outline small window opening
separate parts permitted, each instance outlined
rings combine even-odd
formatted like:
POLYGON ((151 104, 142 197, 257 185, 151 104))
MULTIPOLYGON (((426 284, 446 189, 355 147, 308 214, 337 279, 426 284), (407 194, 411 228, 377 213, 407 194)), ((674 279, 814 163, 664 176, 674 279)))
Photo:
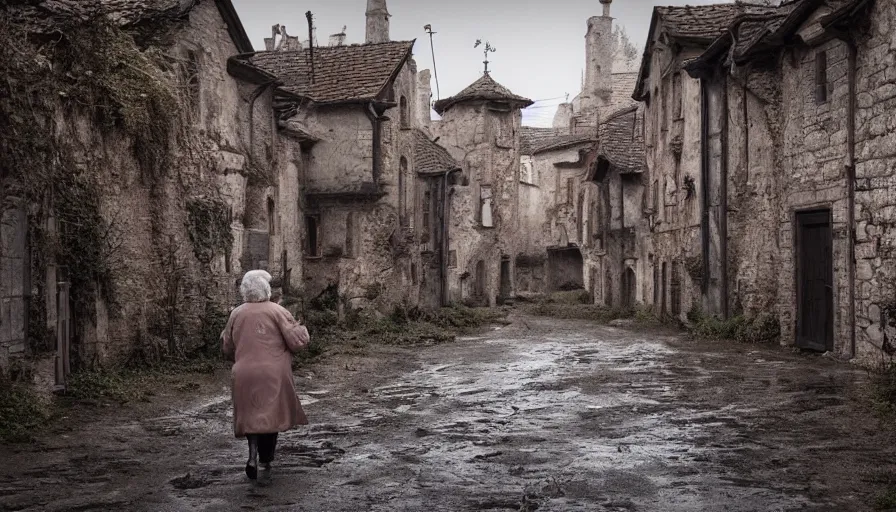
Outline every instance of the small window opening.
POLYGON ((399 222, 401 227, 407 227, 407 192, 406 177, 408 166, 408 161, 403 155, 400 159, 400 163, 398 180, 399 196, 399 222))
POLYGON ((493 227, 492 194, 491 186, 480 186, 480 222, 483 227, 493 227))
POLYGON ((269 235, 275 235, 275 216, 274 218, 275 210, 275 204, 273 198, 268 198, 267 204, 268 224, 268 231, 269 235))
POLYGON ((430 225, 431 195, 430 191, 426 191, 423 196, 422 213, 422 236, 424 242, 428 242, 430 234, 430 225))
POLYGON ((321 253, 320 242, 320 218, 316 215, 309 215, 305 217, 307 238, 307 245, 306 249, 309 257, 319 257, 321 253))
POLYGON ((355 246, 356 242, 356 224, 355 213, 353 211, 347 215, 346 222, 346 242, 345 253, 347 258, 356 258, 356 250, 355 246))
POLYGON ((402 96, 400 99, 400 125, 402 129, 409 129, 410 127, 409 111, 408 104, 406 97, 402 96))
POLYGON ((575 189, 574 182, 574 178, 567 178, 567 195, 566 202, 569 206, 574 204, 574 193, 575 189))
POLYGON ((825 51, 821 51, 816 54, 815 71, 815 85, 816 101, 819 105, 828 101, 828 90, 827 67, 827 54, 825 51))

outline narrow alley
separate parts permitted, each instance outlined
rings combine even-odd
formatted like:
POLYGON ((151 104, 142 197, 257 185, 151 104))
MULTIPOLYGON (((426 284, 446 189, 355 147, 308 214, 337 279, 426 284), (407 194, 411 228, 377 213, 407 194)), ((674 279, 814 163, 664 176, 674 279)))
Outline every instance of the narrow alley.
POLYGON ((226 510, 397 511, 401 510, 704 511, 867 510, 896 470, 893 444, 864 399, 865 372, 848 364, 779 347, 690 341, 669 333, 646 334, 579 321, 512 316, 510 325, 452 343, 412 349, 371 345, 363 354, 341 353, 297 374, 297 383, 312 425, 282 435, 271 488, 252 487, 243 474, 245 446, 231 435, 229 393, 226 374, 217 375, 191 403, 137 420, 127 412, 81 423, 65 435, 48 437, 4 455, 0 475, 0 510, 226 510))

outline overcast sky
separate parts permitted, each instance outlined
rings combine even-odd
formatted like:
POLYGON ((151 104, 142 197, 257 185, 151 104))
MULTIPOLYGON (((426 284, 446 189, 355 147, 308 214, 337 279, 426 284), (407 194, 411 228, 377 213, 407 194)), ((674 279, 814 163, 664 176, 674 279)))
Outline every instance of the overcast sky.
MULTIPOLYGON (((432 69, 430 41, 422 26, 431 24, 435 32, 434 43, 440 93, 442 99, 455 94, 482 75, 483 52, 472 47, 477 39, 488 40, 498 51, 489 56, 491 76, 515 93, 539 101, 525 112, 524 124, 549 126, 557 104, 564 101, 566 93, 572 98, 579 92, 584 64, 584 40, 587 18, 602 13, 602 7, 598 0, 549 0, 536 2, 527 0, 387 0, 391 18, 391 39, 396 40, 417 40, 413 53, 419 70, 432 69)), ((366 0, 232 0, 256 49, 264 49, 263 38, 270 37, 272 24, 286 24, 288 33, 307 40, 307 23, 304 13, 310 10, 314 14, 319 45, 326 45, 330 34, 337 33, 347 25, 347 44, 364 42, 366 0)), ((642 48, 647 36, 653 6, 718 3, 725 0, 613 0, 611 14, 616 18, 615 23, 625 27, 634 43, 642 48)), ((436 82, 434 78, 432 94, 436 95, 436 82)))

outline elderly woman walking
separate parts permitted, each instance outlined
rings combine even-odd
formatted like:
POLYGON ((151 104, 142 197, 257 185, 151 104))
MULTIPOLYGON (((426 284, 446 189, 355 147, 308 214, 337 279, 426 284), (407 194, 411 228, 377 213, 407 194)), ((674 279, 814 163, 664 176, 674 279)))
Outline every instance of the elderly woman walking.
POLYGON ((261 485, 268 485, 271 480, 271 466, 274 456, 278 433, 308 422, 296 393, 291 366, 292 354, 309 344, 308 330, 296 321, 286 309, 271 301, 270 273, 259 270, 246 272, 239 289, 244 303, 232 311, 222 335, 222 350, 225 356, 233 358, 232 379, 233 424, 235 437, 248 439, 249 457, 245 470, 248 477, 261 485))

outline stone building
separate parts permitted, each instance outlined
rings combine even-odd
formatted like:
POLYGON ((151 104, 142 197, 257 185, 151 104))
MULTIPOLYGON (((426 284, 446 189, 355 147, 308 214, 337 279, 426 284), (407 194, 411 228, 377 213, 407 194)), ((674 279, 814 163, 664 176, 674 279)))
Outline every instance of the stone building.
POLYGON ((666 198, 654 196, 655 210, 675 223, 664 231, 662 216, 652 237, 655 262, 673 265, 672 274, 689 276, 676 295, 675 279, 660 277, 654 305, 702 306, 705 312, 722 316, 769 317, 780 325, 781 343, 869 360, 894 351, 894 271, 896 174, 892 141, 896 128, 888 122, 896 65, 889 53, 895 5, 890 1, 845 0, 837 2, 799 0, 776 7, 729 5, 655 9, 649 65, 645 62, 635 97, 646 101, 648 161, 653 188, 666 196, 685 185, 685 207, 658 204, 666 198), (650 70, 671 69, 666 79, 650 70), (672 49, 668 41, 687 40, 672 49), (677 182, 676 172, 692 181, 677 182))
MULTIPOLYGON (((185 352, 217 340, 203 337, 214 315, 236 300, 234 282, 246 266, 301 267, 293 252, 281 263, 282 249, 299 236, 295 230, 297 175, 274 173, 275 137, 271 102, 274 77, 228 59, 253 49, 229 0, 206 2, 163 0, 140 3, 112 0, 95 0, 83 2, 49 1, 4 6, 3 18, 26 43, 16 46, 31 53, 2 56, 7 82, 3 137, 2 214, 0 341, 0 369, 24 357, 45 377, 53 374, 56 339, 71 341, 73 364, 90 365, 185 352), (31 136, 16 111, 19 91, 14 85, 31 79, 47 88, 31 85, 33 91, 48 91, 36 107, 29 95, 29 110, 47 129, 31 136), (30 161, 12 149, 24 136, 34 158, 44 158, 41 175, 17 176, 30 161), (48 36, 57 42, 53 47, 39 45, 48 36)), ((58 358, 57 383, 63 381, 66 356, 58 358)))
MULTIPOLYGON (((701 55, 739 14, 768 13, 772 8, 735 4, 655 8, 634 97, 645 104, 644 138, 649 175, 648 212, 649 240, 653 266, 636 276, 645 302, 657 305, 658 314, 684 320, 686 313, 695 307, 710 315, 727 316, 729 291, 725 277, 727 270, 725 254, 725 190, 718 176, 705 172, 704 152, 711 149, 703 143, 702 106, 705 102, 699 80, 690 77, 682 68, 682 63, 701 55)), ((712 143, 717 146, 722 142, 716 138, 712 143)))
POLYGON ((519 192, 521 109, 532 104, 531 100, 514 94, 499 84, 486 72, 478 80, 454 96, 437 101, 434 106, 442 120, 431 123, 432 134, 438 136, 438 141, 459 164, 464 171, 451 191, 450 219, 448 296, 452 302, 465 302, 494 306, 498 300, 513 297, 513 263, 519 192))
POLYGON ((303 294, 310 299, 328 289, 335 289, 349 307, 377 306, 382 309, 400 301, 418 303, 421 259, 418 226, 422 219, 414 164, 416 140, 416 66, 411 56, 414 41, 389 41, 388 26, 380 9, 369 11, 376 19, 368 23, 368 42, 364 44, 265 51, 239 57, 242 62, 279 78, 276 94, 276 108, 282 128, 302 134, 301 140, 284 144, 278 159, 296 168, 301 176, 300 202, 304 217, 303 241, 304 265, 303 294))

